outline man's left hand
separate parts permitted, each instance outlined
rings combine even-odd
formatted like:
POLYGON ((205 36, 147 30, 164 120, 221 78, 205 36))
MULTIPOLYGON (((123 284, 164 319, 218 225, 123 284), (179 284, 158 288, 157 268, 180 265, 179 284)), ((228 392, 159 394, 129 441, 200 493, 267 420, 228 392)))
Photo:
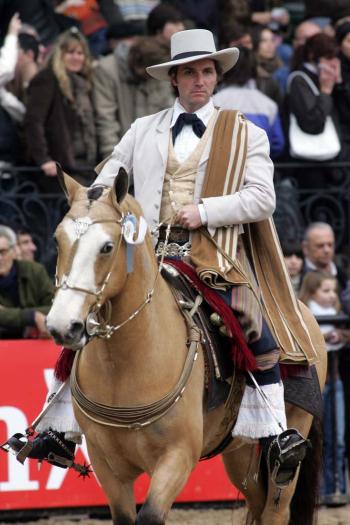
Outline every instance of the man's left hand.
POLYGON ((186 205, 178 211, 176 218, 176 223, 187 229, 192 230, 199 228, 202 224, 201 217, 199 211, 198 206, 194 204, 186 205))

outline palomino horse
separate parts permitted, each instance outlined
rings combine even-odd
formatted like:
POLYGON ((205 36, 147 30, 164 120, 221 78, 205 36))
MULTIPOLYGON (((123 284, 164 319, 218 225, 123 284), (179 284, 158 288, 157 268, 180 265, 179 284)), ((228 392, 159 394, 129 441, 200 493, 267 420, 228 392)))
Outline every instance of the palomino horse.
MULTIPOLYGON (((232 425, 232 408, 226 404, 208 413, 204 407, 204 359, 200 348, 196 359, 198 337, 192 333, 190 346, 187 324, 168 285, 159 273, 151 237, 147 232, 143 243, 127 248, 124 217, 130 212, 139 219, 142 212, 135 200, 127 194, 126 174, 120 171, 112 189, 84 188, 64 173, 60 174, 71 209, 55 231, 58 244, 57 291, 46 325, 58 343, 79 351, 79 360, 72 375, 75 379, 74 411, 85 435, 92 466, 107 496, 114 525, 164 525, 169 510, 200 458, 216 448, 232 425), (134 480, 145 471, 151 479, 146 500, 137 514, 133 492, 134 480), (88 337, 94 327, 105 331, 105 337, 88 337), (108 316, 108 326, 101 319, 108 316), (133 268, 126 271, 132 259, 133 268)), ((278 505, 274 500, 277 488, 262 475, 252 476, 260 470, 256 445, 234 439, 222 455, 230 480, 245 494, 251 523, 263 525, 312 524, 312 492, 317 479, 310 470, 301 468, 300 481, 309 472, 311 476, 306 489, 298 493, 306 499, 298 499, 298 517, 296 522, 291 516, 291 502, 296 486, 296 480, 282 491, 278 505)), ((323 338, 313 317, 305 310, 304 317, 313 332, 319 355, 317 370, 321 388, 325 380, 326 361, 323 338)), ((312 416, 291 404, 287 409, 289 427, 296 427, 302 435, 308 436, 312 423, 312 416)), ((317 455, 320 451, 314 448, 312 453, 317 455)))

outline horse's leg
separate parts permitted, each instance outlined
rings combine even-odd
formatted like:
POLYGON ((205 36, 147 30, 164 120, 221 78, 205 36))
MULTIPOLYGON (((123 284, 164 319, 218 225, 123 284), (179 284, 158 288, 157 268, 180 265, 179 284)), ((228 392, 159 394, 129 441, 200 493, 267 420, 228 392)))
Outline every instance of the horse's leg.
POLYGON ((91 445, 88 448, 89 452, 89 456, 92 461, 94 472, 101 484, 108 500, 113 522, 113 525, 135 525, 136 513, 136 507, 134 499, 133 483, 134 479, 122 482, 109 465, 106 460, 97 453, 91 445))
POLYGON ((191 455, 184 455, 183 450, 178 449, 170 451, 159 460, 152 475, 149 489, 146 500, 137 515, 136 525, 164 525, 166 517, 176 497, 184 486, 197 460, 191 455))
POLYGON ((239 448, 223 453, 223 459, 225 468, 230 480, 236 487, 245 496, 250 516, 248 523, 252 523, 260 525, 260 517, 264 509, 266 497, 266 492, 260 475, 254 479, 254 475, 258 473, 259 469, 259 456, 257 453, 256 445, 245 444, 239 448))
MULTIPOLYGON (((278 493, 274 484, 269 479, 266 503, 262 516, 261 525, 288 525, 290 517, 290 505, 296 488, 298 476, 296 476, 292 483, 287 487, 281 491, 280 496, 277 502, 276 497, 278 493)), ((304 411, 294 406, 287 405, 287 414, 288 428, 296 428, 304 437, 308 436, 312 422, 312 416, 304 411)))

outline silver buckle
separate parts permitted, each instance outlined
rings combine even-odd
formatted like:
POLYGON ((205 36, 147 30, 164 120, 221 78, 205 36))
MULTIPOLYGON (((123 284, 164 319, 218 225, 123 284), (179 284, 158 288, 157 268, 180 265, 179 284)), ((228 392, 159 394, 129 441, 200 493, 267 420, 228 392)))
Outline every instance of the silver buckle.
POLYGON ((179 257, 181 258, 190 254, 191 246, 190 242, 180 245, 176 243, 170 243, 166 244, 162 241, 160 241, 157 246, 156 253, 157 256, 175 257, 179 257))

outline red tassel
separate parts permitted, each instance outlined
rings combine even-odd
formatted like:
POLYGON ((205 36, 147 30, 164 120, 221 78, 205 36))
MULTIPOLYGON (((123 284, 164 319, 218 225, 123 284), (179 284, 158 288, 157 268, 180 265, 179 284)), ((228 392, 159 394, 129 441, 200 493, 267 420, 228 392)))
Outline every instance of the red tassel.
POLYGON ((299 365, 281 364, 281 362, 279 366, 280 368, 281 379, 284 380, 291 377, 296 377, 300 375, 305 375, 305 370, 308 368, 304 365, 299 365))
POLYGON ((75 352, 69 348, 63 347, 55 365, 54 374, 56 378, 60 381, 64 382, 69 378, 74 360, 75 352))
POLYGON ((175 267, 178 271, 186 276, 189 280, 191 284, 196 290, 202 294, 204 299, 221 318, 225 326, 232 341, 231 351, 234 364, 239 370, 246 371, 253 371, 257 369, 256 359, 248 345, 241 327, 232 310, 219 295, 219 294, 201 281, 193 267, 186 263, 180 260, 171 259, 167 259, 167 263, 175 267))

